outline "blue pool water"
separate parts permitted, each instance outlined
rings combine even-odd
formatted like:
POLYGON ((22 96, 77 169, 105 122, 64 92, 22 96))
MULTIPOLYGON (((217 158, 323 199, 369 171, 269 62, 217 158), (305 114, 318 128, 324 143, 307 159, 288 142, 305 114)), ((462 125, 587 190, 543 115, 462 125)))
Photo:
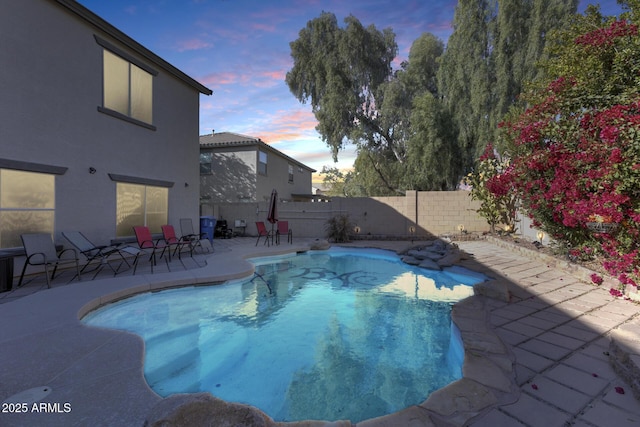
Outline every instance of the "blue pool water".
POLYGON ((284 257, 254 259, 257 274, 251 278, 215 286, 188 287, 138 295, 106 306, 87 315, 82 321, 89 325, 127 330, 140 335, 146 342, 145 375, 149 386, 162 397, 177 393, 207 391, 222 399, 254 405, 278 421, 313 419, 335 420, 348 419, 354 422, 394 412, 423 401, 432 392, 461 377, 463 353, 458 333, 451 330, 450 310, 453 302, 472 294, 472 284, 483 281, 485 277, 458 267, 435 273, 406 265, 394 254, 386 251, 334 249, 284 257))

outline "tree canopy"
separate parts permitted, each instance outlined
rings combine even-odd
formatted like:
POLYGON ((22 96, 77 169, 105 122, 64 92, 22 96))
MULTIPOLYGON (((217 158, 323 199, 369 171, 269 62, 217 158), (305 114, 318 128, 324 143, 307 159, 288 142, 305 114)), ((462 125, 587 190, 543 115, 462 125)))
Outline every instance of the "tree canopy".
POLYGON ((408 59, 395 71, 391 65, 398 51, 393 30, 379 30, 373 25, 365 27, 353 16, 348 16, 341 28, 334 14, 326 12, 308 22, 290 46, 294 64, 285 79, 294 96, 301 102, 310 104, 318 123, 316 128, 336 159, 346 144, 355 144, 358 150, 353 174, 348 175, 354 188, 369 196, 402 194, 407 190, 452 190, 470 170, 486 144, 495 140, 498 123, 523 89, 525 80, 537 78, 536 62, 541 59, 544 45, 550 32, 565 25, 576 9, 576 0, 459 0, 454 17, 454 30, 445 48, 443 42, 430 33, 423 33, 412 45, 408 59))
POLYGON ((392 72, 391 63, 397 52, 395 37, 390 29, 379 31, 373 26, 366 28, 354 17, 350 16, 345 19, 346 28, 339 27, 335 15, 325 12, 321 16, 308 22, 307 26, 300 31, 298 39, 290 44, 294 65, 286 76, 286 82, 297 99, 304 103, 309 102, 318 121, 317 129, 336 157, 340 149, 348 142, 374 146, 386 144, 392 150, 398 152, 398 159, 403 157, 394 145, 390 130, 382 127, 377 113, 379 105, 383 102, 379 87, 390 78, 392 72))

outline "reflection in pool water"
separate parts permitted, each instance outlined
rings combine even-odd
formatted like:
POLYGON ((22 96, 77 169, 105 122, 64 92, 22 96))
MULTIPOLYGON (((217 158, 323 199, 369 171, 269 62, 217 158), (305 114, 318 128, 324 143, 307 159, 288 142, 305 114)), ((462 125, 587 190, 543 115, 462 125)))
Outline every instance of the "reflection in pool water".
POLYGON ((310 419, 338 420, 349 419, 353 422, 394 412, 425 400, 429 393, 461 377, 462 349, 456 334, 451 332, 450 311, 453 302, 472 294, 472 284, 483 281, 483 276, 458 268, 442 272, 432 272, 405 265, 393 253, 374 250, 335 249, 286 257, 255 259, 256 273, 252 278, 216 286, 182 288, 140 295, 109 305, 89 314, 82 320, 87 324, 131 331, 141 335, 146 342, 145 376, 152 389, 162 396, 177 393, 207 391, 224 400, 252 404, 279 421, 310 419))

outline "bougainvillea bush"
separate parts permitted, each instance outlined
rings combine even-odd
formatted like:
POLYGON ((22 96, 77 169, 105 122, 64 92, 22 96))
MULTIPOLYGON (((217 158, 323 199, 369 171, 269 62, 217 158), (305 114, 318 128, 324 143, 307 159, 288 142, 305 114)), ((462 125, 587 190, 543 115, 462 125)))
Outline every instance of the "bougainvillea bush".
POLYGON ((479 215, 486 219, 490 227, 491 233, 496 233, 496 227, 500 224, 504 227, 503 231, 512 232, 516 231, 517 195, 511 189, 511 182, 509 175, 511 168, 509 157, 498 155, 492 144, 488 144, 476 165, 474 171, 465 177, 464 183, 471 188, 471 199, 480 201, 480 206, 477 211, 479 215))
POLYGON ((604 268, 626 285, 637 286, 640 282, 640 38, 637 24, 640 1, 627 2, 628 12, 619 19, 602 17, 597 9, 591 7, 585 16, 578 18, 572 27, 555 38, 548 51, 548 60, 543 65, 546 75, 545 83, 534 88, 521 96, 526 109, 512 112, 501 125, 502 147, 510 153, 512 160, 508 178, 513 191, 520 197, 523 207, 535 224, 555 239, 571 248, 570 254, 578 259, 599 255, 605 258, 604 268), (613 224, 608 227, 594 227, 594 224, 613 224))

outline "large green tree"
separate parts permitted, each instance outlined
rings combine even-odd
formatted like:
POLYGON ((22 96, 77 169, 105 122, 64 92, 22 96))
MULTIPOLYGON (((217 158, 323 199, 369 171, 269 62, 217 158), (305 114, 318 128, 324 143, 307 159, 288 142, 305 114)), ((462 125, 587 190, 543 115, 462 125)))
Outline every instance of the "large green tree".
POLYGON ((323 12, 321 16, 308 22, 306 27, 300 31, 299 38, 290 44, 294 65, 286 76, 286 82, 292 92, 301 103, 309 102, 318 122, 317 129, 323 139, 331 149, 335 158, 346 143, 354 143, 361 147, 385 148, 391 151, 399 161, 405 159, 402 145, 393 138, 393 129, 382 124, 378 112, 378 107, 383 102, 380 88, 392 75, 391 61, 395 58, 397 51, 395 36, 389 28, 379 32, 373 25, 366 28, 353 16, 345 18, 346 28, 340 27, 334 14, 323 12))
POLYGON ((494 0, 460 0, 455 11, 453 23, 454 30, 448 41, 446 53, 443 55, 438 75, 439 89, 444 105, 456 124, 458 142, 462 156, 462 168, 469 169, 476 157, 477 147, 481 141, 486 141, 489 137, 489 116, 491 101, 491 89, 494 79, 492 74, 491 33, 496 5, 494 0))
POLYGON ((576 12, 577 0, 460 0, 456 8, 453 24, 454 30, 448 42, 438 76, 439 92, 458 130, 458 144, 462 151, 462 167, 467 171, 488 143, 495 140, 497 133, 497 125, 517 99, 518 94, 522 92, 525 82, 536 80, 538 71, 537 62, 541 59, 548 34, 556 29, 565 27, 576 12))
POLYGON ((371 196, 401 194, 408 190, 446 190, 455 188, 458 181, 469 172, 487 143, 494 141, 498 124, 523 89, 525 81, 537 79, 537 62, 540 58, 549 33, 565 25, 576 8, 576 0, 460 0, 455 11, 453 32, 444 50, 444 43, 431 34, 425 32, 412 45, 408 58, 395 73, 390 65, 398 51, 391 28, 380 31, 373 26, 365 27, 353 16, 346 17, 344 27, 340 27, 334 14, 325 13, 310 21, 291 45, 294 67, 287 73, 286 82, 298 101, 310 103, 318 123, 317 129, 336 159, 340 150, 347 144, 356 144, 358 153, 350 183, 357 193, 371 196))
POLYGON ((411 115, 412 133, 409 143, 409 173, 406 179, 409 188, 432 191, 439 190, 454 190, 458 183, 462 169, 462 157, 460 148, 457 143, 457 135, 456 128, 448 111, 442 107, 442 103, 428 91, 414 99, 411 115))
POLYGON ((407 62, 395 73, 390 65, 397 52, 394 33, 389 29, 379 31, 373 26, 365 27, 353 16, 346 17, 344 29, 338 25, 335 15, 325 12, 319 17, 308 22, 306 27, 300 31, 298 39, 291 43, 291 53, 295 66, 287 73, 286 81, 292 93, 303 103, 309 102, 318 122, 317 129, 324 141, 331 148, 335 161, 340 150, 347 144, 353 143, 357 146, 358 156, 354 173, 350 175, 353 187, 370 195, 402 194, 406 189, 408 144, 412 134, 411 119, 414 98, 426 92, 436 93, 437 59, 444 50, 443 42, 427 32, 414 42, 407 62))

